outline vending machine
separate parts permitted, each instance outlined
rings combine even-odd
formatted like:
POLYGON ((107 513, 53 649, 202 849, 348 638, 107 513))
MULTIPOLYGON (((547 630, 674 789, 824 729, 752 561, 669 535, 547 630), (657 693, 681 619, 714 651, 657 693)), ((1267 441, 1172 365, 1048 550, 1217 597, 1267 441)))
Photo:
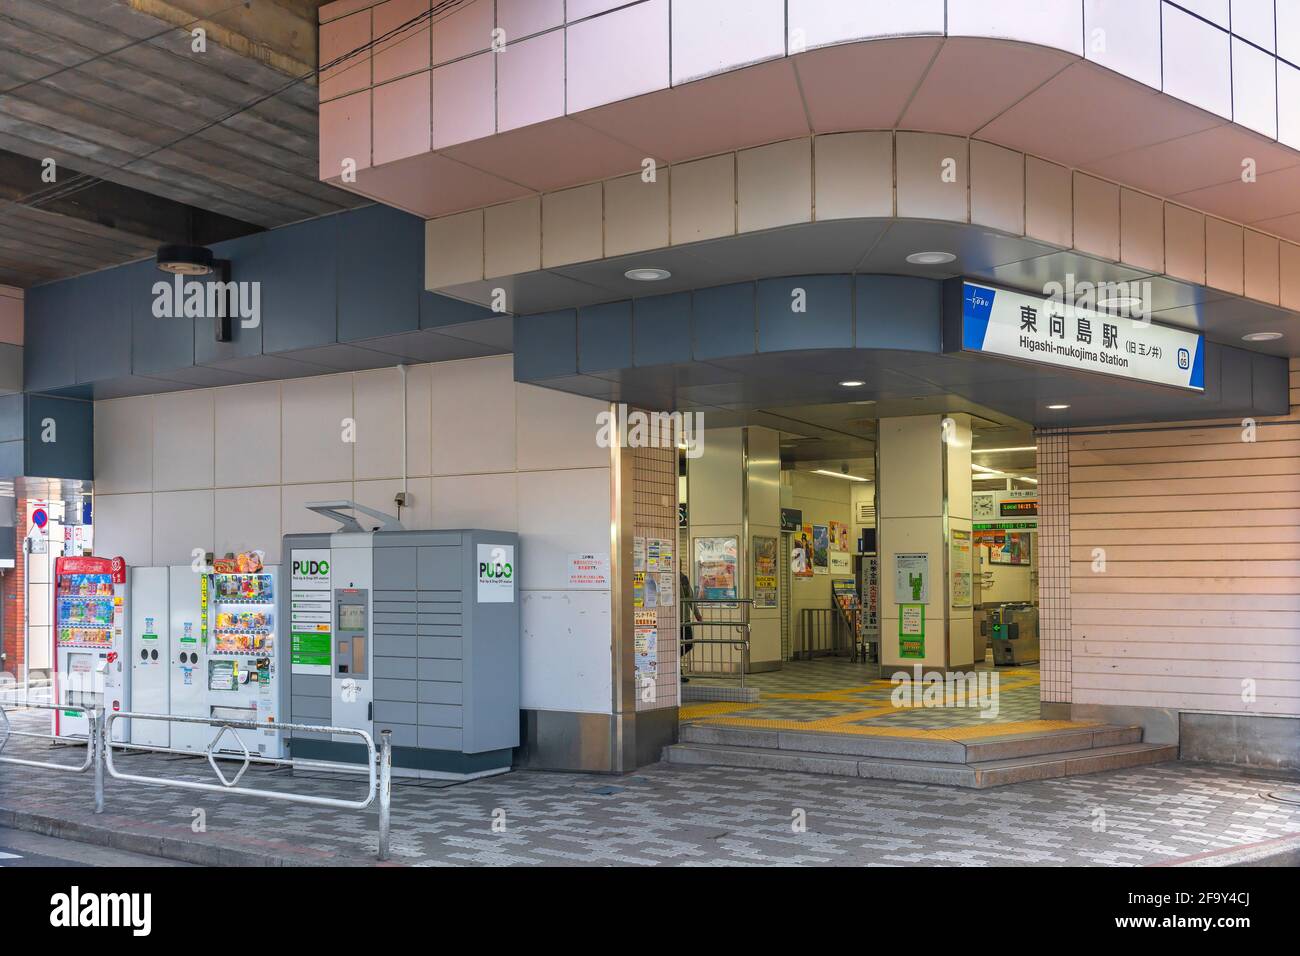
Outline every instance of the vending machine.
MULTIPOLYGON (((131 710, 177 716, 269 723, 284 722, 276 608, 278 568, 262 566, 260 555, 245 554, 235 558, 219 558, 209 567, 178 566, 131 569, 134 589, 130 655, 135 676, 131 710)), ((137 721, 141 725, 132 742, 203 753, 218 736, 221 727, 208 723, 137 721)), ((238 729, 221 735, 216 749, 221 752, 241 753, 240 741, 254 756, 283 757, 283 736, 279 731, 238 729)))
MULTIPOLYGON (((200 642, 207 652, 199 675, 203 680, 209 716, 266 724, 284 720, 281 712, 277 659, 276 570, 263 566, 257 555, 241 555, 237 558, 215 560, 212 574, 203 575, 200 581, 200 642)), ((251 752, 273 758, 283 757, 283 734, 272 729, 254 732, 240 731, 240 736, 251 752)), ((223 736, 219 750, 239 750, 235 741, 230 734, 223 736)))
MULTIPOLYGON (((131 568, 130 600, 131 624, 128 652, 131 668, 130 711, 169 715, 170 699, 169 676, 169 577, 167 568, 131 568)), ((171 724, 167 721, 132 719, 129 738, 133 744, 160 747, 170 747, 171 724)))
MULTIPOLYGON (((85 711, 92 708, 116 712, 127 708, 132 670, 124 662, 127 644, 127 569, 123 558, 56 557, 53 606, 55 640, 53 733, 57 736, 88 738, 90 725, 85 711)), ((129 740, 129 721, 114 722, 113 740, 129 740)))

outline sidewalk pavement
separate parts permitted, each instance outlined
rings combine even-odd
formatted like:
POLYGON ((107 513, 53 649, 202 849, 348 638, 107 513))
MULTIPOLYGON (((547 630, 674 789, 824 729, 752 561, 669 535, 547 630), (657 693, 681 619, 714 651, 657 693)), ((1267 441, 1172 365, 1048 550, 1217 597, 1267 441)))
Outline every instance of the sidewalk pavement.
MULTIPOLYGON (((1174 763, 982 790, 728 768, 650 766, 630 776, 521 772, 454 785, 394 780, 390 863, 400 865, 964 865, 1206 865, 1300 862, 1300 807, 1267 799, 1267 791, 1300 790, 1298 777, 1189 763, 1174 763)), ((143 785, 106 778, 104 814, 93 814, 93 776, 0 764, 0 825, 204 865, 377 865, 377 810, 343 811, 241 796, 143 785)), ((365 793, 364 778, 252 766, 239 785, 353 798, 365 793)), ((215 782, 205 758, 147 753, 115 756, 120 770, 215 782)), ((79 764, 85 751, 14 737, 3 754, 79 764)))

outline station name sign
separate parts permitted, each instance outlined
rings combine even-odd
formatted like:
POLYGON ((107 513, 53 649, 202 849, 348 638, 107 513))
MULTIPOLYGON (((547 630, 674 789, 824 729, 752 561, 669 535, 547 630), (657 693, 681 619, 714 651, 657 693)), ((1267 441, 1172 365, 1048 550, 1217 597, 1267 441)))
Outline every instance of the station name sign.
POLYGON ((992 354, 1039 364, 1111 375, 1133 380, 1199 391, 1204 391, 1204 337, 1196 333, 1062 302, 1059 298, 1036 296, 956 279, 945 289, 944 324, 945 350, 992 354))

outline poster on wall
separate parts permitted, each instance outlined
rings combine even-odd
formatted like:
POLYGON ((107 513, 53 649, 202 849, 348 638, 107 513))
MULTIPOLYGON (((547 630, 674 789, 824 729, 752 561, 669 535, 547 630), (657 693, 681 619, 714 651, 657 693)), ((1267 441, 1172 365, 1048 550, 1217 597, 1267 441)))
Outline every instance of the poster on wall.
POLYGON ((863 630, 866 635, 879 636, 879 557, 874 554, 865 558, 863 566, 861 603, 864 610, 863 617, 863 630))
POLYGON ((972 603, 972 585, 973 577, 971 533, 967 530, 951 530, 950 541, 951 605, 958 608, 970 607, 972 603))
POLYGON ((722 600, 735 599, 737 594, 738 540, 734 537, 702 537, 694 539, 696 582, 697 595, 703 600, 722 600))
POLYGON ((644 572, 646 569, 646 540, 644 537, 634 536, 633 557, 633 572, 644 572))
POLYGON ((852 575, 852 556, 846 551, 833 550, 829 552, 829 573, 832 575, 852 575))
POLYGON ((829 531, 827 526, 814 524, 812 528, 813 548, 813 568, 815 574, 829 574, 829 531))
POLYGON ((929 555, 925 553, 895 553, 894 558, 895 575, 894 600, 899 603, 910 602, 925 604, 929 603, 929 555))
POLYGON ((674 582, 672 572, 661 571, 658 575, 657 599, 659 607, 669 607, 674 605, 674 582))
POLYGON ((609 567, 610 561, 608 553, 572 553, 568 555, 569 563, 569 587, 575 589, 606 589, 610 588, 609 577, 609 567))
POLYGON ((657 642, 657 616, 652 612, 639 611, 635 614, 634 637, 634 665, 637 687, 644 687, 647 682, 653 683, 658 679, 657 642))
POLYGON ((925 605, 916 603, 899 604, 899 656, 903 658, 925 658, 925 605))
POLYGON ((761 608, 774 608, 778 606, 778 570, 777 541, 776 537, 754 536, 753 541, 754 554, 753 563, 753 592, 754 606, 761 608))
POLYGON ((811 578, 813 574, 812 553, 812 525, 804 525, 800 531, 792 535, 791 542, 791 573, 793 577, 803 579, 811 578))
POLYGON ((975 532, 976 545, 981 549, 981 559, 991 565, 1030 565, 1032 557, 1032 533, 1028 531, 1015 531, 995 529, 983 529, 975 532))
POLYGON ((850 530, 849 525, 842 523, 839 526, 839 542, 838 549, 845 552, 850 551, 850 530))
POLYGON ((831 519, 828 523, 829 543, 830 550, 836 550, 840 548, 839 538, 840 526, 840 522, 831 519))

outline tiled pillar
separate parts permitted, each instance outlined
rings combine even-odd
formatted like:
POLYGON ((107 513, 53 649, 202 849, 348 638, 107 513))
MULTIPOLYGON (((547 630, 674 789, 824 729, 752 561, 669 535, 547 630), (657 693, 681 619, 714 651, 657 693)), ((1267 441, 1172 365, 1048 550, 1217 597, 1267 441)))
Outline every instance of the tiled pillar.
POLYGON ((970 429, 969 415, 955 414, 880 419, 878 431, 877 520, 881 561, 881 662, 886 672, 921 665, 927 669, 957 669, 973 667, 973 618, 970 583, 972 573, 970 429), (924 591, 919 600, 915 592, 897 588, 900 572, 908 583, 924 578, 924 591), (916 604, 924 605, 923 635, 916 635, 916 604), (959 586, 953 586, 959 574, 963 576, 959 586), (900 610, 905 623, 900 634, 900 610))

